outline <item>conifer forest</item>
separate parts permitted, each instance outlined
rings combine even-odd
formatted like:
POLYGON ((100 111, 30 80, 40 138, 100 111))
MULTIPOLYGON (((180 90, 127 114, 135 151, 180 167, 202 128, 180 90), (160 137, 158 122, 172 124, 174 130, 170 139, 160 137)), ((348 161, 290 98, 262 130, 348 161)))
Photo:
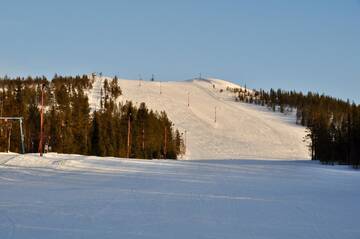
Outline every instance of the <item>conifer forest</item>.
POLYGON ((306 137, 310 141, 309 146, 309 151, 312 159, 321 161, 326 164, 332 164, 336 163, 352 165, 357 168, 360 166, 360 106, 353 103, 322 94, 310 92, 304 94, 301 92, 270 89, 268 92, 263 90, 232 89, 228 88, 228 90, 237 93, 236 100, 243 102, 255 104, 267 107, 273 111, 279 111, 282 113, 287 113, 296 109, 296 117, 297 123, 307 127, 308 133, 306 137))
MULTIPOLYGON (((0 78, 0 117, 23 117, 24 144, 26 153, 38 152, 40 139, 41 101, 43 96, 44 121, 43 126, 43 144, 42 151, 72 154, 152 159, 159 158, 175 159, 185 151, 182 136, 164 112, 155 112, 148 109, 144 102, 136 107, 132 102, 120 103, 117 100, 122 93, 116 76, 111 80, 105 80, 101 90, 100 109, 90 110, 87 93, 91 90, 94 79, 90 76, 85 75, 72 77, 55 75, 51 81, 43 77, 12 78, 6 77, 0 78)), ((0 120, 0 151, 21 152, 20 124, 9 120, 0 120)))

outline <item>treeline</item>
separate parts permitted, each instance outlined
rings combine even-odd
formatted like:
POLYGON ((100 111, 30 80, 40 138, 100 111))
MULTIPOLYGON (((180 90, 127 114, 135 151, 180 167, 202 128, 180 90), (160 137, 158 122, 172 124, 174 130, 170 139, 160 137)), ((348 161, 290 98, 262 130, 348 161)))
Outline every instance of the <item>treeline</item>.
POLYGON ((279 111, 283 113, 296 109, 296 115, 297 123, 307 127, 308 131, 307 137, 311 140, 309 147, 312 160, 319 160, 324 163, 331 164, 335 163, 352 165, 357 168, 360 167, 360 106, 350 102, 319 94, 310 92, 306 94, 294 91, 274 90, 272 89, 268 92, 262 90, 258 91, 254 90, 238 89, 227 89, 237 93, 236 100, 260 105, 269 107, 273 111, 279 111))
MULTIPOLYGON (((178 155, 183 154, 185 150, 182 138, 179 132, 173 128, 173 124, 168 118, 165 112, 158 113, 148 110, 143 102, 138 108, 130 102, 123 104, 116 104, 118 97, 122 94, 117 77, 104 80, 100 95, 100 108, 91 113, 87 94, 91 91, 95 78, 87 76, 65 77, 56 75, 50 82, 44 77, 11 79, 7 77, 0 78, 0 98, 1 102, 0 109, 0 116, 20 116, 24 118, 25 145, 26 152, 38 152, 40 137, 40 113, 41 93, 43 88, 45 93, 44 132, 45 151, 90 155, 139 158, 167 158, 176 159, 178 155)), ((6 151, 21 152, 19 124, 13 122, 0 120, 0 151, 6 151)))

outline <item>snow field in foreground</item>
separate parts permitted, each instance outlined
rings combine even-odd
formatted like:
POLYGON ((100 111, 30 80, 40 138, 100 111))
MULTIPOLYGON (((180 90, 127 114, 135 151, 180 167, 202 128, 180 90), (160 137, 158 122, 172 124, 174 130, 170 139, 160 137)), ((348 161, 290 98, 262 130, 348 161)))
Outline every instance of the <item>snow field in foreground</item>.
POLYGON ((44 158, 33 155, 0 154, 0 238, 135 238, 274 238, 278 239, 299 238, 360 238, 359 222, 360 218, 360 194, 358 187, 360 180, 360 172, 341 166, 324 166, 311 161, 231 160, 187 161, 154 160, 150 161, 127 159, 89 157, 76 155, 46 154, 44 158))

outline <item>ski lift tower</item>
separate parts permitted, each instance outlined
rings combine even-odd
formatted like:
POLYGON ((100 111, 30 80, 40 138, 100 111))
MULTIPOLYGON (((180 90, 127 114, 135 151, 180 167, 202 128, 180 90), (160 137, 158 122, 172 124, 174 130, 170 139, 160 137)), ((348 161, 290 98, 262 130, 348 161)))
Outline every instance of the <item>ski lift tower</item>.
POLYGON ((20 137, 21 143, 21 150, 23 155, 25 152, 24 141, 23 124, 23 117, 0 117, 0 121, 11 121, 9 120, 17 121, 18 119, 19 123, 20 133, 21 139, 20 137))

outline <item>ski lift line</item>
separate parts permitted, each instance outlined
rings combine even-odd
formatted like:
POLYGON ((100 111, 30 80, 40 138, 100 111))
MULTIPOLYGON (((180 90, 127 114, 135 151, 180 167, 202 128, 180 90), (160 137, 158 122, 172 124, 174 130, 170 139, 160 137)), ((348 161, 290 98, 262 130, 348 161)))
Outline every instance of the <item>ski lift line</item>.
POLYGON ((19 120, 20 128, 20 135, 22 154, 26 153, 25 152, 24 141, 23 124, 23 117, 0 117, 0 120, 19 120))
POLYGON ((40 139, 38 151, 39 151, 41 158, 43 155, 43 141, 44 135, 43 137, 44 132, 43 128, 44 120, 43 114, 44 112, 44 84, 41 89, 41 104, 40 121, 40 139))
POLYGON ((187 97, 187 105, 189 108, 190 104, 190 93, 188 90, 187 97))
POLYGON ((217 106, 215 106, 214 117, 214 121, 216 124, 217 120, 217 106))

